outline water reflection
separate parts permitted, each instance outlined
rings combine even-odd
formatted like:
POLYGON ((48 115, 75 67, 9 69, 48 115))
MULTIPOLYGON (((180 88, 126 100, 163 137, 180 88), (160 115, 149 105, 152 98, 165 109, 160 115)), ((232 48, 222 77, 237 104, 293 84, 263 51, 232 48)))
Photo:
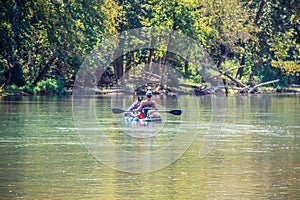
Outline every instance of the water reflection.
MULTIPOLYGON (((299 116, 300 101, 297 96, 262 96, 228 97, 226 115, 220 136, 216 139, 214 148, 203 158, 199 160, 199 150, 210 128, 212 113, 212 106, 210 97, 198 97, 200 126, 196 131, 194 121, 185 120, 181 127, 190 131, 194 129, 196 135, 190 148, 177 160, 164 168, 150 173, 136 174, 121 172, 110 168, 95 159, 83 146, 75 128, 72 113, 72 102, 70 98, 60 97, 43 97, 1 98, 0 109, 0 187, 1 199, 21 198, 30 199, 180 199, 252 199, 256 198, 267 199, 297 199, 300 194, 300 161, 299 116)), ((133 138, 121 131, 121 127, 115 124, 113 114, 106 108, 112 104, 109 97, 96 99, 97 104, 96 115, 100 120, 96 123, 103 123, 111 130, 106 134, 113 142, 121 148, 138 152, 145 152, 160 149, 160 145, 170 142, 173 137, 170 124, 170 132, 165 132, 154 140, 133 138)), ((189 102, 196 100, 187 97, 181 101, 181 110, 189 109, 189 102)), ((124 161, 132 159, 127 157, 119 157, 124 161)), ((171 123, 172 118, 168 116, 171 123)))

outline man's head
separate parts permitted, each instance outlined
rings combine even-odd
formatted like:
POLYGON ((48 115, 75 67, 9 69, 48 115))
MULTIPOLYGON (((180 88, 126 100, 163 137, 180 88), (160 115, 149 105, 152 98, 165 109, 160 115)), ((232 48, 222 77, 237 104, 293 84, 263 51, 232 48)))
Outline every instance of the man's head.
POLYGON ((141 102, 143 99, 144 98, 139 96, 138 98, 138 102, 141 102))
POLYGON ((152 92, 151 91, 147 91, 146 94, 147 97, 150 98, 152 97, 152 92))

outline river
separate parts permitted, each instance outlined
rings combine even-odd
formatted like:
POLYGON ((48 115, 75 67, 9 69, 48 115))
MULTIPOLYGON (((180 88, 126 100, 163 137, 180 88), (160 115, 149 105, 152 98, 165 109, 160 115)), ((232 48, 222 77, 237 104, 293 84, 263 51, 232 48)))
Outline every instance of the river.
POLYGON ((162 111, 163 122, 155 125, 147 126, 138 126, 125 124, 122 115, 114 115, 111 111, 112 107, 126 108, 133 99, 129 97, 118 97, 113 96, 89 98, 90 104, 77 104, 72 97, 0 97, 0 199, 157 199, 298 199, 300 194, 300 98, 296 95, 253 95, 251 96, 223 97, 205 96, 201 97, 185 96, 170 99, 155 97, 160 110, 181 109, 183 115, 177 116, 162 111), (92 105, 91 116, 84 111, 87 105, 92 105), (110 143, 114 148, 107 147, 110 143))

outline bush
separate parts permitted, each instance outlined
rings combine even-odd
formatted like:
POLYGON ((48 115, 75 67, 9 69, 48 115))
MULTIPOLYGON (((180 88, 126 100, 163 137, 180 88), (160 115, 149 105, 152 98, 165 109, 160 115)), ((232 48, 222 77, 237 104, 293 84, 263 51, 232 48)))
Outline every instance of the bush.
POLYGON ((26 85, 21 87, 20 86, 20 90, 26 93, 30 94, 34 94, 35 92, 35 87, 32 85, 26 85))
POLYGON ((9 92, 13 92, 21 90, 20 89, 17 85, 13 84, 14 85, 10 85, 5 88, 5 91, 9 92))
POLYGON ((58 80, 49 78, 50 79, 46 79, 37 83, 36 87, 34 88, 34 92, 40 94, 46 94, 44 95, 53 94, 62 94, 62 93, 64 90, 63 82, 62 80, 58 80))
POLYGON ((30 94, 34 94, 34 88, 35 87, 26 85, 24 86, 18 86, 14 84, 8 86, 3 90, 6 92, 11 93, 17 95, 23 95, 22 92, 24 92, 30 94))
POLYGON ((14 84, 7 86, 4 90, 5 92, 14 93, 22 92, 27 93, 33 95, 33 94, 50 95, 59 95, 63 93, 64 91, 64 85, 62 80, 50 79, 45 79, 45 80, 38 82, 36 86, 29 84, 27 84, 23 86, 18 86, 14 84))

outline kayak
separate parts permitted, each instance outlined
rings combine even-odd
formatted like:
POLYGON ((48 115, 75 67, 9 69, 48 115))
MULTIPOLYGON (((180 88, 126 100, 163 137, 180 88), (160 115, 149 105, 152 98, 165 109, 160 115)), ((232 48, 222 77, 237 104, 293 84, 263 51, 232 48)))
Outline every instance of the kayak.
POLYGON ((149 126, 150 124, 157 123, 155 124, 162 122, 162 118, 153 118, 147 117, 143 119, 139 119, 138 117, 124 117, 125 121, 125 124, 130 125, 136 125, 149 126))
POLYGON ((133 138, 147 138, 156 137, 158 132, 160 131, 163 125, 162 120, 163 122, 162 118, 149 118, 139 119, 136 117, 124 117, 125 125, 124 123, 125 126, 123 130, 125 131, 127 135, 131 136, 133 138))
POLYGON ((124 117, 125 119, 125 121, 130 122, 160 122, 163 120, 160 118, 152 118, 148 117, 143 119, 139 119, 138 117, 124 117))

